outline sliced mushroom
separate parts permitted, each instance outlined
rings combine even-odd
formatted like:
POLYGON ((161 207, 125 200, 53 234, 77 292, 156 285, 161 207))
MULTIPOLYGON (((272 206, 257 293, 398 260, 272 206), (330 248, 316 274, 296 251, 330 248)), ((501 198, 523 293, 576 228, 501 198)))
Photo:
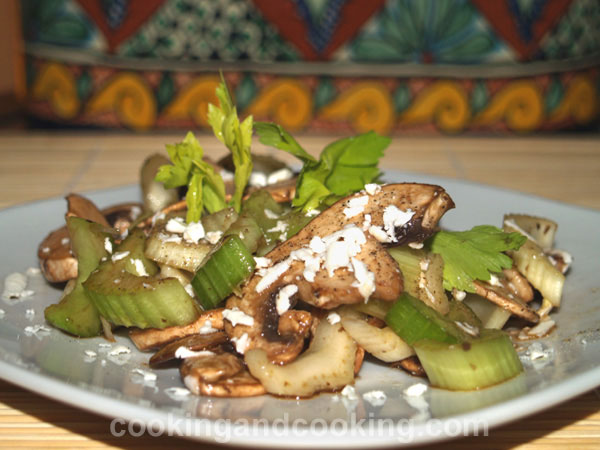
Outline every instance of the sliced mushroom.
POLYGON ((368 194, 360 193, 339 201, 318 216, 296 235, 273 249, 266 257, 272 263, 270 267, 256 273, 243 288, 239 296, 234 295, 227 300, 227 309, 237 308, 254 319, 251 325, 225 323, 225 330, 233 340, 244 339, 247 344, 246 349, 260 348, 266 351, 270 360, 279 363, 291 362, 303 348, 303 342, 306 334, 277 334, 279 317, 276 312, 275 300, 281 288, 292 283, 298 287, 297 296, 306 303, 320 308, 331 309, 339 305, 363 302, 367 297, 357 277, 358 271, 349 266, 336 268, 332 277, 322 260, 314 271, 314 279, 309 281, 306 274, 308 259, 299 256, 295 251, 309 251, 311 239, 316 236, 327 237, 340 230, 352 228, 363 234, 365 241, 354 258, 363 266, 365 272, 373 275, 371 295, 375 298, 390 301, 395 300, 402 291, 402 277, 397 265, 379 240, 367 231, 363 231, 365 221, 372 225, 383 227, 385 222, 383 215, 387 207, 392 205, 402 211, 413 211, 412 217, 405 224, 389 230, 397 245, 424 240, 433 232, 438 221, 445 211, 453 206, 452 200, 444 190, 438 186, 415 184, 394 184, 385 186, 369 197, 361 212, 353 215, 345 212, 352 200, 368 194), (267 286, 264 280, 273 281, 267 286))
POLYGON ((146 350, 160 347, 175 340, 194 334, 203 334, 204 330, 210 333, 214 331, 223 330, 223 318, 222 314, 223 308, 204 311, 195 321, 187 325, 167 327, 163 329, 133 329, 129 332, 129 336, 139 350, 146 350))
MULTIPOLYGON (((38 258, 41 270, 48 282, 55 283, 64 282, 77 277, 77 261, 72 253, 68 231, 66 225, 49 233, 38 246, 38 258)), ((100 210, 88 199, 76 194, 71 194, 66 197, 68 205, 66 217, 75 216, 99 223, 109 227, 117 228, 120 232, 124 231, 141 210, 141 205, 137 203, 128 203, 116 205, 100 210)))
POLYGON ((244 397, 261 395, 266 392, 261 383, 251 376, 245 367, 244 363, 238 356, 221 350, 220 352, 216 351, 211 354, 184 359, 180 369, 180 373, 184 383, 191 392, 197 395, 203 395, 219 397, 244 397))
POLYGON ((488 282, 478 281, 474 281, 475 291, 480 296, 485 298, 503 308, 509 311, 513 314, 530 322, 537 323, 539 320, 539 315, 519 297, 513 294, 507 286, 508 282, 504 278, 498 283, 493 285, 488 282))
POLYGON ((167 344, 158 351, 150 358, 149 363, 151 366, 163 364, 164 363, 178 358, 177 351, 178 349, 183 348, 192 352, 196 352, 204 350, 210 350, 216 346, 227 343, 227 335, 222 331, 217 331, 217 332, 206 334, 195 334, 181 338, 167 344))
POLYGON ((419 360, 416 356, 411 356, 400 361, 392 363, 390 366, 394 368, 400 368, 404 370, 414 376, 422 377, 426 377, 426 373, 419 360))
POLYGON ((510 291, 514 295, 518 297, 525 302, 530 302, 534 297, 534 292, 532 287, 528 280, 514 268, 509 269, 504 269, 503 272, 507 279, 506 286, 510 291))

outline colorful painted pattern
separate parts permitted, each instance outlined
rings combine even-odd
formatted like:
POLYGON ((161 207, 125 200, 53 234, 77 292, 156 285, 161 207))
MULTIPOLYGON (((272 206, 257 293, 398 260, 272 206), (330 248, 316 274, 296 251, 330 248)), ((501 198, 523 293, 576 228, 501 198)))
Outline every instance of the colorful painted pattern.
POLYGON ((30 92, 29 112, 35 117, 63 124, 88 125, 146 130, 154 128, 193 128, 206 126, 206 107, 213 101, 218 69, 223 67, 241 112, 262 119, 275 120, 293 131, 340 132, 374 130, 384 133, 419 131, 453 133, 484 130, 525 132, 576 127, 592 123, 600 112, 600 2, 592 0, 276 0, 23 0, 24 34, 29 47, 26 67, 30 92), (549 70, 530 71, 528 62, 547 64, 549 70), (353 75, 335 67, 345 63, 353 75), (252 71, 244 67, 246 63, 254 64, 252 71))

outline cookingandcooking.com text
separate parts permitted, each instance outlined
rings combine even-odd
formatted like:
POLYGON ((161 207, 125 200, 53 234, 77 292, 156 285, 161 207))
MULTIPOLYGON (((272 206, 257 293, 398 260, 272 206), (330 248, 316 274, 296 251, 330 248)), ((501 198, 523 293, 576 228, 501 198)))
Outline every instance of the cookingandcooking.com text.
POLYGON ((291 418, 287 412, 282 417, 272 420, 262 419, 222 419, 184 418, 169 413, 166 419, 154 418, 149 420, 116 418, 110 422, 110 434, 115 437, 131 436, 139 437, 145 434, 155 437, 162 436, 191 436, 211 438, 218 443, 225 443, 245 438, 278 437, 289 438, 326 437, 330 438, 343 437, 385 437, 407 443, 424 438, 431 441, 441 437, 450 438, 465 436, 488 436, 488 424, 486 420, 470 419, 430 419, 426 421, 417 421, 409 419, 375 418, 372 413, 366 418, 359 418, 353 413, 346 419, 339 418, 328 421, 321 418, 309 420, 301 418, 291 418))

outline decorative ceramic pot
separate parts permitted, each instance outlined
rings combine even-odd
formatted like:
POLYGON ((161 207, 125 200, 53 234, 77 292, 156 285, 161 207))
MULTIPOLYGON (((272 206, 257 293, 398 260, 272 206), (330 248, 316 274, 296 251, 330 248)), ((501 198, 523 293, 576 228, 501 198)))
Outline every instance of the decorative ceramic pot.
POLYGON ((160 129, 195 129, 206 126, 206 104, 216 101, 214 90, 221 70, 235 96, 241 115, 252 114, 259 120, 273 120, 296 132, 358 132, 372 129, 381 133, 497 131, 526 132, 584 127, 597 122, 600 106, 600 2, 595 0, 96 0, 22 0, 29 96, 28 111, 35 118, 61 124, 127 128, 137 130, 160 129))

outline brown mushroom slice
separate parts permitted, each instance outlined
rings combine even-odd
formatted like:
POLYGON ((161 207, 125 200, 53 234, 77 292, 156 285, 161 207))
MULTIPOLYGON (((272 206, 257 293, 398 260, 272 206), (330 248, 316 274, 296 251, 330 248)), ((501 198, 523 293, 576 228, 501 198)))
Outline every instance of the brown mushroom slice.
POLYGON ((71 193, 66 198, 68 206, 66 217, 74 216, 86 219, 90 221, 98 223, 107 227, 111 227, 109 223, 106 219, 104 215, 96 206, 92 201, 78 194, 71 193))
POLYGON ((332 276, 320 264, 313 281, 307 281, 305 273, 305 259, 297 258, 293 252, 307 250, 311 241, 315 236, 328 237, 341 230, 355 229, 363 235, 365 241, 354 258, 364 265, 366 272, 374 275, 372 297, 389 301, 395 300, 402 291, 402 278, 397 265, 379 240, 367 231, 362 231, 366 223, 383 228, 385 221, 383 216, 386 208, 392 206, 402 211, 412 211, 412 215, 406 224, 388 230, 398 244, 420 241, 432 233, 439 219, 447 209, 453 207, 453 202, 441 187, 437 186, 405 183, 383 186, 371 195, 362 192, 339 201, 319 215, 297 234, 274 249, 265 256, 272 264, 266 271, 257 271, 243 288, 239 296, 231 296, 227 301, 227 309, 237 308, 254 319, 252 325, 233 325, 227 322, 224 327, 231 338, 237 340, 243 339, 247 344, 246 349, 259 348, 266 350, 270 360, 279 363, 291 362, 303 347, 304 336, 296 334, 283 335, 276 333, 278 316, 274 314, 276 297, 280 289, 291 283, 298 287, 298 297, 305 302, 320 308, 331 309, 343 304, 352 304, 363 302, 366 298, 357 281, 357 272, 348 267, 338 267, 332 276), (350 214, 346 211, 354 199, 364 197, 368 200, 359 213, 350 214), (268 279, 268 271, 280 275, 262 290, 263 278, 268 279))
POLYGON ((251 374, 258 379, 265 388, 267 392, 278 395, 307 397, 321 391, 331 391, 340 389, 354 381, 354 373, 357 350, 357 346, 355 342, 343 329, 340 323, 332 324, 325 320, 321 320, 317 328, 309 348, 292 362, 284 365, 273 364, 264 350, 260 349, 248 350, 245 355, 245 361, 251 374))
POLYGON ((180 374, 185 385, 193 394, 220 397, 245 397, 265 394, 265 390, 261 383, 248 373, 241 358, 233 354, 225 352, 215 353, 185 359, 180 368, 180 374))
POLYGON ((514 295, 518 297, 525 302, 530 302, 534 297, 534 292, 532 287, 528 280, 515 268, 511 268, 509 269, 504 269, 503 272, 507 280, 506 286, 510 291, 514 295))
POLYGON ((217 332, 206 334, 195 334, 181 338, 167 344, 158 351, 150 358, 149 363, 151 366, 163 364, 164 363, 178 358, 177 351, 180 347, 188 350, 194 352, 210 349, 216 346, 227 342, 227 335, 222 331, 217 331, 217 332))
POLYGON ((392 363, 390 366, 394 368, 400 368, 412 375, 425 378, 426 377, 426 373, 419 360, 416 356, 411 356, 400 361, 392 363))
POLYGON ((539 315, 521 299, 511 293, 507 287, 501 284, 495 285, 477 280, 473 282, 477 294, 505 309, 509 311, 513 314, 530 322, 537 323, 539 320, 539 315))
POLYGON ((209 333, 223 329, 223 315, 222 317, 223 308, 203 311, 200 316, 193 322, 189 324, 181 326, 173 326, 162 329, 132 329, 129 333, 130 338, 139 350, 147 350, 160 347, 166 344, 189 335, 209 333))

